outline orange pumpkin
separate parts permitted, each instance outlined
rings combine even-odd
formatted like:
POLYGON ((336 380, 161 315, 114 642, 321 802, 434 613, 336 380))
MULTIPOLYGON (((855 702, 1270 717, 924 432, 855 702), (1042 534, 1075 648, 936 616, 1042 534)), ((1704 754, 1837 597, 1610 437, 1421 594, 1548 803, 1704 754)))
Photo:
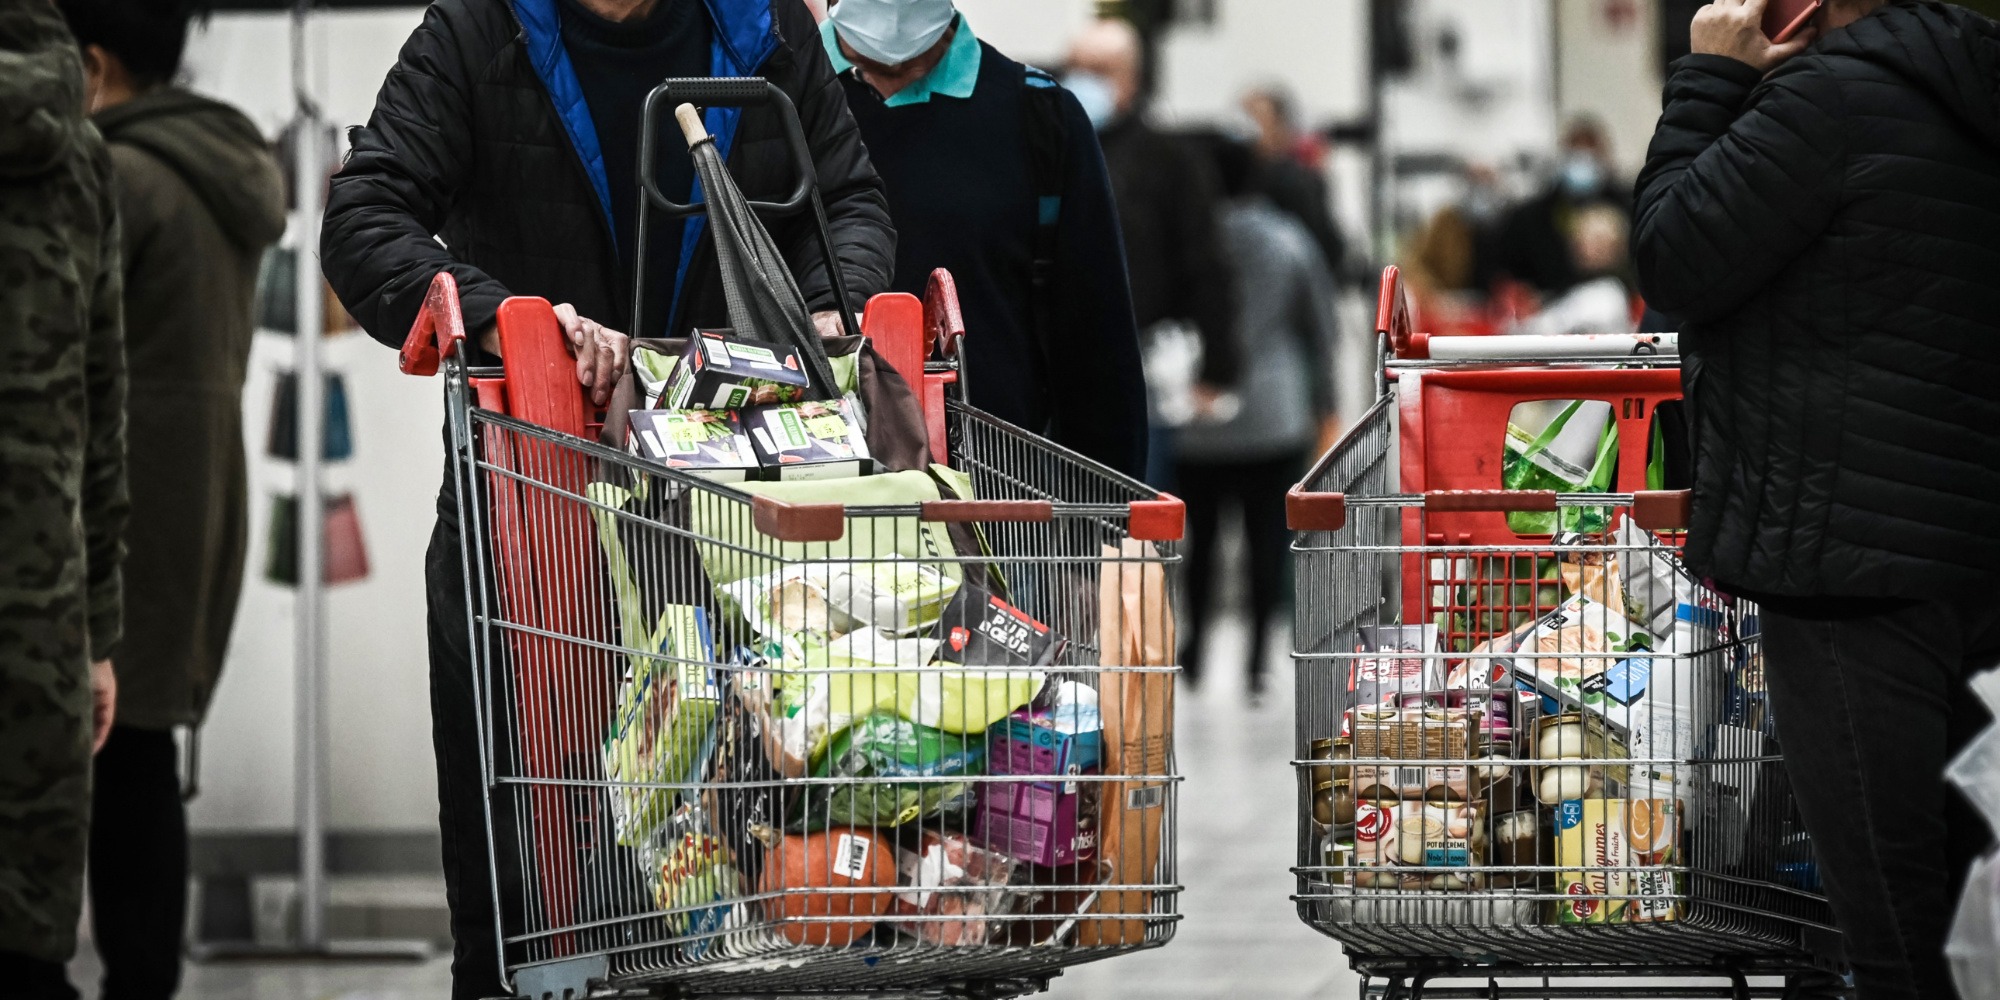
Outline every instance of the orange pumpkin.
POLYGON ((865 829, 838 826, 819 833, 787 835, 776 851, 767 854, 761 878, 761 892, 785 894, 765 902, 766 912, 792 920, 812 918, 809 922, 782 922, 778 930, 792 943, 813 946, 845 946, 870 932, 877 918, 888 911, 894 898, 892 892, 827 892, 818 890, 877 887, 892 890, 898 878, 894 844, 865 829), (824 921, 828 917, 853 918, 848 920, 824 921))

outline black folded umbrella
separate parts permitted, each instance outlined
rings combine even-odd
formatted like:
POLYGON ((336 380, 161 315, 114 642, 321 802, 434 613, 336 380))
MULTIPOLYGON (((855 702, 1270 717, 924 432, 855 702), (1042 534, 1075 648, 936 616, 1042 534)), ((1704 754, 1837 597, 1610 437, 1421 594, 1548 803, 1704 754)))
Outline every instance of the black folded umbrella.
POLYGON ((814 386, 808 398, 832 398, 839 395, 837 383, 806 303, 781 253, 728 171, 696 108, 683 103, 674 112, 687 139, 700 184, 720 267, 730 325, 740 338, 790 344, 798 348, 814 386))

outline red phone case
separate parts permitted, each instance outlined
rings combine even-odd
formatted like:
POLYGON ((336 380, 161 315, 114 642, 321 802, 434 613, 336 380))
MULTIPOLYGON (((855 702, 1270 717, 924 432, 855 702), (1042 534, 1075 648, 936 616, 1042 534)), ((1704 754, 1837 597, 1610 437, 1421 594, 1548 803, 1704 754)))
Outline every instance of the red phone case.
POLYGON ((1811 16, 1823 6, 1824 0, 1770 0, 1763 15, 1762 30, 1774 43, 1781 44, 1789 40, 1805 27, 1811 16))

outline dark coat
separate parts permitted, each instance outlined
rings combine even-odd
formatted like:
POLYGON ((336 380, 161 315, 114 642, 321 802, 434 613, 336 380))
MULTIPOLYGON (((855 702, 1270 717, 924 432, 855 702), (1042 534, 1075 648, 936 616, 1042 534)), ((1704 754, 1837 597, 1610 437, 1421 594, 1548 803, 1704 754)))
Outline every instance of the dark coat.
MULTIPOLYGON (((500 302, 510 295, 539 295, 621 330, 627 329, 631 303, 629 277, 620 273, 609 218, 609 197, 595 130, 561 39, 555 0, 440 0, 430 7, 382 85, 370 123, 351 131, 352 152, 331 187, 321 245, 325 273, 347 309, 374 338, 400 347, 433 275, 447 269, 457 278, 469 331, 489 325, 500 302)), ((805 5, 767 0, 707 0, 717 75, 763 75, 785 91, 799 110, 855 310, 888 286, 896 247, 884 197, 805 5)), ((775 110, 710 109, 707 122, 741 190, 752 199, 783 200, 797 180, 775 110)), ((727 324, 723 291, 705 224, 691 224, 684 242, 699 241, 693 253, 683 252, 675 330, 727 324)), ((835 301, 807 215, 766 220, 813 310, 832 308, 835 301)), ((662 333, 671 289, 648 290, 648 325, 660 320, 662 333)), ((662 155, 687 155, 677 130, 667 124, 662 155)))
POLYGON ((975 90, 965 99, 935 93, 927 101, 889 107, 874 89, 847 71, 841 77, 857 121, 886 182, 892 209, 900 227, 895 290, 922 296, 931 271, 942 266, 953 274, 967 320, 967 388, 974 405, 1131 475, 1144 474, 1147 422, 1145 387, 1117 213, 1093 128, 1076 99, 1060 89, 1031 94, 1030 85, 1055 83, 982 42, 975 90), (1045 331, 1037 331, 1032 274, 1038 205, 1036 179, 1030 160, 1033 100, 1055 100, 1060 111, 1061 138, 1063 170, 1045 331))
POLYGON ((1749 65, 1697 54, 1676 63, 1666 87, 1666 106, 1637 189, 1634 257, 1650 304, 1679 320, 1695 468, 1694 524, 1687 557, 1695 570, 1744 591, 1781 596, 1964 596, 2000 584, 2000 24, 1956 7, 1901 1, 1828 36, 1763 79, 1749 65))
POLYGON ((1133 114, 1109 125, 1099 136, 1117 204, 1127 257, 1135 318, 1142 333, 1164 320, 1188 321, 1198 330, 1204 350, 1201 377, 1215 386, 1234 387, 1242 366, 1231 324, 1235 318, 1230 269, 1224 259, 1219 185, 1205 160, 1181 138, 1156 130, 1141 117, 1133 114))
POLYGON ((247 476, 241 413, 259 260, 285 229, 284 181, 267 142, 250 120, 228 105, 169 87, 102 111, 94 119, 110 147, 116 177, 123 234, 126 337, 130 371, 130 455, 132 510, 126 569, 126 640, 117 663, 119 724, 158 729, 199 724, 218 680, 240 591, 247 536, 247 476))
MULTIPOLYGON (((52 4, 0 0, 0 951, 60 964, 72 955, 81 905, 91 799, 92 661, 119 655, 121 543, 126 514, 125 365, 120 316, 118 240, 110 158, 83 114, 83 72, 76 46, 52 4)), ((11 967, 0 993, 16 996, 24 987, 11 967)))

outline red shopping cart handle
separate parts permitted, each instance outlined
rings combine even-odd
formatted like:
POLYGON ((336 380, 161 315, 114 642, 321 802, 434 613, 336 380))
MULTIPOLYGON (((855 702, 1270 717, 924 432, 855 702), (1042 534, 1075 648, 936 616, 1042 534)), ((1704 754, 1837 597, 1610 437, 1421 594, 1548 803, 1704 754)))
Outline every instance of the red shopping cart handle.
POLYGON ((455 279, 449 271, 440 271, 432 280, 424 301, 400 351, 399 363, 401 371, 407 374, 427 377, 437 374, 442 359, 452 357, 466 337, 455 279))
MULTIPOLYGON (((1558 495, 1555 491, 1494 489, 1431 491, 1421 494, 1421 506, 1428 512, 1552 512, 1558 509, 1558 495)), ((1287 526, 1292 531, 1338 531, 1346 525, 1348 498, 1343 492, 1312 492, 1301 484, 1288 491, 1286 499, 1287 526)), ((1651 531, 1673 531, 1686 529, 1691 515, 1691 492, 1681 491, 1642 491, 1631 494, 1630 515, 1635 525, 1651 531)), ((1411 496, 1407 505, 1415 505, 1417 498, 1411 496)))
MULTIPOLYGON (((752 498, 752 517, 757 531, 783 542, 833 542, 843 537, 848 509, 841 503, 791 503, 760 495, 752 498)), ((940 500, 919 503, 919 519, 937 523, 1047 523, 1055 518, 1055 504, 1046 500, 940 500)), ((1185 529, 1185 504, 1169 494, 1159 494, 1155 500, 1131 501, 1127 505, 1126 535, 1135 540, 1166 542, 1182 540, 1185 529)))

